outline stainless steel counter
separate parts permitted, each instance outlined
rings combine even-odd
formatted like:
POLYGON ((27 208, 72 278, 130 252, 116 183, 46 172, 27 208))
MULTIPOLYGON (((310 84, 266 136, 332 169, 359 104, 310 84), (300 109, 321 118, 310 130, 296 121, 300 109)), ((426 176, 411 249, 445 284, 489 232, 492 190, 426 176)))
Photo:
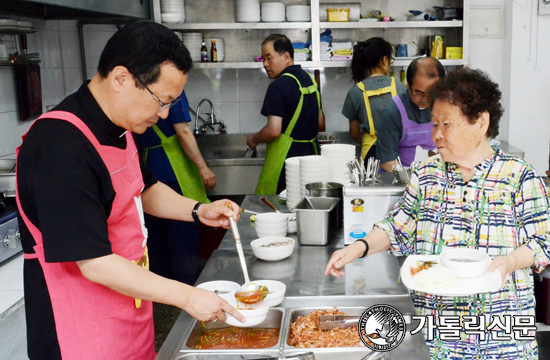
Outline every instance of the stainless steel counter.
MULTIPOLYGON (((291 311, 297 308, 325 307, 366 306, 377 304, 386 304, 394 306, 404 313, 414 313, 413 305, 406 288, 398 280, 400 261, 386 252, 359 259, 345 267, 346 276, 338 278, 324 275, 324 269, 333 251, 344 246, 343 231, 338 231, 327 246, 301 246, 297 243, 294 252, 289 258, 275 262, 267 262, 254 257, 249 243, 257 238, 250 215, 246 213, 242 215, 238 225, 251 280, 272 279, 284 282, 287 287, 284 302, 276 308, 284 310, 283 326, 290 321, 291 311)), ((197 281, 197 284, 213 280, 227 280, 243 283, 244 279, 233 238, 229 230, 218 248, 214 252, 197 281)), ((204 352, 187 348, 185 342, 196 322, 183 310, 157 356, 158 360, 178 359, 185 355, 200 353, 201 359, 211 354, 214 359, 217 351, 204 352)), ((408 333, 403 343, 396 349, 388 354, 390 359, 430 359, 422 334, 412 336, 408 333)), ((314 351, 317 359, 360 359, 368 353, 368 349, 355 348, 334 350, 324 349, 307 349, 314 351)), ((300 349, 290 349, 286 341, 286 329, 278 347, 255 352, 260 354, 275 355, 284 355, 299 352, 300 349)), ((273 211, 260 201, 259 196, 248 195, 241 206, 245 209, 258 212, 269 212, 273 211)), ((279 203, 277 196, 270 196, 269 200, 278 207, 281 212, 288 212, 285 205, 279 203)), ((296 234, 290 236, 296 240, 296 234)))

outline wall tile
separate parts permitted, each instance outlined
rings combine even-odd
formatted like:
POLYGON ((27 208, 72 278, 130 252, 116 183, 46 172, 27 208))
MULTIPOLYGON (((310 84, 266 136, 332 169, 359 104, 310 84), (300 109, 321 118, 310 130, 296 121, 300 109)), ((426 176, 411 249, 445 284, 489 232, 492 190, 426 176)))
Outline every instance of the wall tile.
MULTIPOLYGON (((239 102, 217 103, 213 102, 216 120, 223 121, 227 128, 228 133, 240 133, 239 114, 239 102)), ((190 113, 192 120, 189 125, 193 130, 195 126, 195 112, 199 102, 190 102, 190 113)), ((204 103, 201 108, 201 113, 210 112, 210 108, 208 103, 204 103)), ((207 120, 209 116, 205 115, 201 115, 201 119, 207 120)), ((199 128, 202 124, 202 122, 199 122, 199 128)), ((209 128, 208 132, 209 134, 212 132, 209 128)), ((216 125, 215 130, 219 129, 216 125)))
POLYGON ((0 113, 6 112, 17 111, 17 101, 15 89, 15 84, 14 71, 13 67, 9 66, 0 67, 0 113))
POLYGON ((238 97, 239 101, 244 101, 248 102, 255 101, 264 101, 265 93, 269 85, 273 80, 269 79, 264 69, 241 69, 237 71, 238 85, 238 97))
POLYGON ((263 104, 263 101, 259 102, 240 102, 240 133, 251 133, 256 132, 260 130, 267 124, 267 118, 260 114, 260 111, 263 104))
POLYGON ((62 64, 61 49, 61 45, 58 31, 45 30, 40 32, 40 52, 42 60, 41 67, 46 68, 60 68, 64 65, 62 64))
POLYGON ((41 30, 45 30, 58 31, 59 29, 59 21, 57 20, 47 20, 45 21, 39 25, 41 30))
POLYGON ((65 89, 65 97, 77 91, 84 82, 82 78, 81 69, 69 69, 65 68, 63 70, 65 89))
POLYGON ((321 92, 323 101, 344 101, 348 90, 355 85, 353 81, 351 81, 351 73, 349 68, 327 68, 323 69, 320 69, 321 87, 321 92))
POLYGON ((60 34, 60 38, 61 48, 62 54, 63 68, 80 68, 81 66, 80 46, 79 45, 78 33, 73 31, 61 31, 60 34))
POLYGON ((0 156, 11 154, 15 154, 16 149, 21 143, 21 136, 28 131, 28 128, 32 125, 32 121, 19 121, 19 114, 15 110, 14 112, 0 113, 0 156))
POLYGON ((63 69, 41 69, 42 90, 43 104, 44 107, 52 105, 56 105, 64 99, 65 95, 65 83, 63 75, 63 69))
POLYGON ((189 74, 189 78, 185 88, 186 94, 190 102, 199 102, 202 98, 207 98, 214 102, 223 103, 234 102, 238 101, 237 90, 237 84, 236 69, 192 69, 189 74))
POLYGON ((85 80, 91 80, 96 73, 97 72, 97 68, 96 67, 92 67, 88 66, 86 70, 87 70, 87 79, 85 80))
POLYGON ((77 20, 59 20, 59 30, 63 32, 64 31, 73 31, 77 32, 77 20))
POLYGON ((114 31, 90 31, 86 25, 84 35, 84 40, 86 60, 86 66, 96 68, 98 64, 101 53, 107 42, 112 36, 114 33, 114 31))
POLYGON ((323 101, 323 110, 325 115, 326 123, 326 131, 349 131, 349 121, 341 113, 343 105, 343 101, 323 101))

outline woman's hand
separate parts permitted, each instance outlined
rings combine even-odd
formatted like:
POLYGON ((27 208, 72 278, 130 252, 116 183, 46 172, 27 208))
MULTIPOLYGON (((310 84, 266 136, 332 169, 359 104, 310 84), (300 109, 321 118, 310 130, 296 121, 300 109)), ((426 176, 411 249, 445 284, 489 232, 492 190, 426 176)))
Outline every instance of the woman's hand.
POLYGON ((199 207, 198 212, 199 220, 204 224, 213 227, 218 227, 229 228, 230 226, 229 219, 227 218, 232 217, 236 221, 238 221, 240 217, 240 209, 238 205, 230 200, 222 199, 209 204, 204 204, 199 207), (225 204, 228 204, 232 207, 230 208, 225 204))
POLYGON ((331 257, 326 267, 325 276, 330 274, 336 277, 340 277, 346 273, 340 269, 345 265, 355 260, 361 256, 364 252, 366 248, 363 242, 358 241, 342 249, 335 251, 331 257))
POLYGON ((184 308, 190 315, 200 321, 213 321, 217 320, 221 321, 225 321, 227 317, 226 313, 230 314, 243 323, 245 319, 243 315, 226 301, 213 292, 202 289, 193 288, 193 294, 190 295, 190 301, 184 308))
POLYGON ((506 255, 508 256, 498 256, 494 258, 489 268, 489 271, 493 272, 496 270, 500 271, 502 279, 503 278, 504 279, 507 274, 512 272, 516 269, 514 269, 514 264, 513 260, 510 256, 506 255))

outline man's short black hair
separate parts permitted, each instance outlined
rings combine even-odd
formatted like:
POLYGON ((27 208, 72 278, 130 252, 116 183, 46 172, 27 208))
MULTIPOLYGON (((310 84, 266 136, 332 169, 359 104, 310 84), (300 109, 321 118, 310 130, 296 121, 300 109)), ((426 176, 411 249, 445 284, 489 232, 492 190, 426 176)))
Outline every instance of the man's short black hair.
POLYGON ((272 34, 263 41, 261 45, 263 47, 266 43, 271 42, 275 51, 282 56, 287 51, 290 55, 291 59, 294 59, 294 49, 291 42, 287 36, 280 34, 272 34))
MULTIPOLYGON (((148 21, 138 21, 127 25, 119 30, 110 38, 101 54, 97 70, 101 78, 106 78, 116 66, 125 66, 133 76, 137 76, 146 86, 155 82, 159 79, 161 64, 170 63, 185 74, 192 68, 192 61, 189 52, 175 32, 160 24, 148 21)), ((137 88, 144 88, 142 84, 136 80, 137 88)))
POLYGON ((420 62, 428 61, 433 63, 433 71, 428 71, 423 74, 430 78, 434 78, 438 77, 442 80, 444 78, 446 73, 444 68, 442 64, 437 59, 429 57, 421 57, 412 61, 408 67, 406 76, 407 78, 407 82, 409 86, 413 85, 413 80, 416 74, 419 67, 420 62))

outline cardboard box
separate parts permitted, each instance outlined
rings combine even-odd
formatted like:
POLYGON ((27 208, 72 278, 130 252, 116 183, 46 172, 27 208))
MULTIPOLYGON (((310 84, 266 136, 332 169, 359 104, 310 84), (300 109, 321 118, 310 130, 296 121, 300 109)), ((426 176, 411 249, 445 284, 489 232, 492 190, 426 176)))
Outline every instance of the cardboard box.
POLYGON ((463 57, 463 48, 461 47, 446 47, 446 50, 445 59, 462 59, 463 57))

